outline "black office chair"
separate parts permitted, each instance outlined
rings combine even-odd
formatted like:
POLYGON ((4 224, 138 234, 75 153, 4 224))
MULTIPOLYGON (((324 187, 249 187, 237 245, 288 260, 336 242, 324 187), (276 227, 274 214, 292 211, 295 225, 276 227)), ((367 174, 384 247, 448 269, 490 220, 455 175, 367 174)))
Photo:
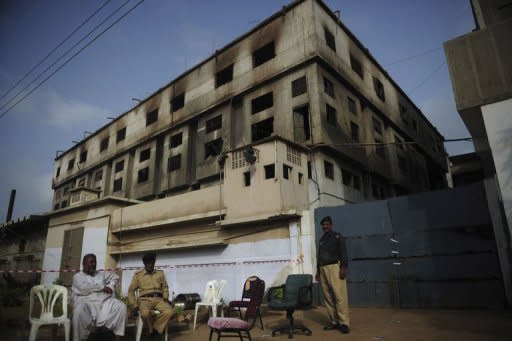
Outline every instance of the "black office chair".
POLYGON ((296 309, 303 308, 312 305, 312 275, 308 274, 293 274, 288 276, 285 284, 281 286, 270 288, 268 293, 269 301, 269 307, 274 310, 286 310, 288 322, 288 326, 275 329, 272 332, 272 336, 279 332, 279 333, 288 332, 288 338, 293 338, 293 333, 302 332, 308 336, 312 335, 312 331, 304 326, 295 326, 294 321, 293 314, 296 309), (277 298, 277 293, 280 288, 282 291, 282 297, 277 298))

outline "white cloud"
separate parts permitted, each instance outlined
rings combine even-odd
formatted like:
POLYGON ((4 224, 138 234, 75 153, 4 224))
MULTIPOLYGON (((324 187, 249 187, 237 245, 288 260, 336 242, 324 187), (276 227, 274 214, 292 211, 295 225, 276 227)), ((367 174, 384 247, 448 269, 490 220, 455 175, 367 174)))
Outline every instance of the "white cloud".
POLYGON ((105 115, 108 110, 97 107, 93 105, 70 98, 66 98, 54 91, 50 91, 47 101, 48 123, 59 128, 70 128, 77 124, 95 121, 100 121, 104 119, 105 115))
POLYGON ((76 130, 77 124, 84 129, 91 129, 96 126, 95 122, 101 122, 105 120, 105 113, 109 112, 107 109, 101 108, 82 101, 78 99, 66 97, 52 89, 45 89, 36 91, 18 104, 8 115, 31 126, 35 123, 47 125, 49 129, 55 129, 71 131, 76 130))

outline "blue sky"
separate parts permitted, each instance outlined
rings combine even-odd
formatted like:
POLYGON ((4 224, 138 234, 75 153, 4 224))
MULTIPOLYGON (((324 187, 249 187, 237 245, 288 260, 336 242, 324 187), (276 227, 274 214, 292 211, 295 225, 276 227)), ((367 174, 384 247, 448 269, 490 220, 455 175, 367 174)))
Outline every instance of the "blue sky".
MULTIPOLYGON (((4 221, 11 188, 17 190, 14 217, 48 211, 51 207, 51 181, 55 151, 71 148, 73 140, 82 140, 84 131, 94 131, 108 123, 107 117, 117 116, 135 105, 131 98, 145 98, 189 68, 253 27, 291 1, 275 0, 220 0, 214 1, 146 0, 7 114, 0 121, 0 221, 4 221)), ((456 110, 442 43, 472 30, 474 26, 469 0, 332 0, 324 2, 333 10, 340 10, 342 20, 447 139, 469 136, 456 110), (397 63, 391 63, 434 49, 439 50, 397 63)), ((0 8, 0 97, 83 21, 106 1, 94 0, 1 0, 0 8)), ((126 0, 111 0, 100 13, 49 58, 29 80, 36 76, 110 13, 123 4, 126 0)), ((450 155, 473 151, 471 142, 445 144, 450 155)), ((129 0, 120 14, 135 5, 139 0, 129 0)), ((0 107, 4 106, 11 96, 0 99, 0 107)), ((10 96, 23 88, 19 87, 10 96)))

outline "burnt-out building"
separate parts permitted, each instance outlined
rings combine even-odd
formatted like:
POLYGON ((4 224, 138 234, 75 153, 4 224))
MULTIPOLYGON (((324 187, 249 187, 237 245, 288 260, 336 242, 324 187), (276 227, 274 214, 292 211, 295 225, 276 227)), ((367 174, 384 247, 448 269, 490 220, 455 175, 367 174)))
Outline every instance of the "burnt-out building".
MULTIPOLYGON (((324 3, 318 0, 295 1, 147 97, 131 109, 58 156, 55 161, 53 214, 60 222, 52 234, 56 237, 88 216, 79 209, 90 210, 91 201, 115 197, 126 201, 126 206, 112 211, 106 223, 104 263, 125 266, 139 265, 139 253, 150 250, 160 250, 162 262, 169 264, 218 261, 230 264, 240 270, 225 272, 227 278, 238 272, 241 278, 257 265, 271 283, 284 269, 271 263, 287 259, 302 271, 311 272, 314 266, 313 208, 380 199, 445 187, 446 155, 443 145, 443 137, 362 44, 324 3), (74 221, 66 221, 67 212, 73 211, 74 221)), ((191 275, 185 266, 172 276, 179 291, 179 278, 184 281, 191 275)))

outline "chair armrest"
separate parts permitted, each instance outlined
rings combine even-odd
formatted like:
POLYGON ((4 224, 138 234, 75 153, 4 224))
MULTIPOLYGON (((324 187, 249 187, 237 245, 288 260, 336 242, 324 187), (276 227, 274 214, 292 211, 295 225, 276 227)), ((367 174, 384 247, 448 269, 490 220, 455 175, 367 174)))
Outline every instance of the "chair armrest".
POLYGON ((274 296, 276 291, 278 290, 282 290, 283 292, 283 298, 284 296, 284 291, 285 285, 283 284, 284 285, 269 288, 267 296, 267 302, 271 302, 274 296))
POLYGON ((300 305, 304 306, 308 306, 312 304, 312 285, 308 285, 310 286, 304 286, 299 288, 299 294, 298 301, 300 305))

